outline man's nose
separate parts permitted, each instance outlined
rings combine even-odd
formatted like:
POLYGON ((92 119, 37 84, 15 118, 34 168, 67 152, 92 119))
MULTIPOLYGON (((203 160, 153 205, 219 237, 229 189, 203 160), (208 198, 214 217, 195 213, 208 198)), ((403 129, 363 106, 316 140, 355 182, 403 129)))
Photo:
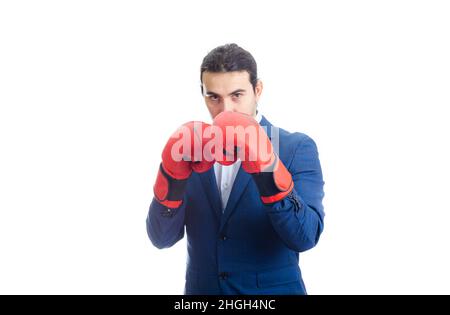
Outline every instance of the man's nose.
POLYGON ((235 111, 235 107, 232 101, 230 100, 224 100, 224 111, 235 111))

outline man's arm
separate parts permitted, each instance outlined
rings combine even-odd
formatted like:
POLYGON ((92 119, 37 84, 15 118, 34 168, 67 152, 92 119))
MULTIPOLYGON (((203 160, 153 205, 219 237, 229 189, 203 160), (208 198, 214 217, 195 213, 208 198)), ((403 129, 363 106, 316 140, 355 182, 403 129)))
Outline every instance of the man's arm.
POLYGON ((149 210, 146 222, 147 228, 147 233, 153 245, 159 249, 172 247, 177 242, 184 237, 184 221, 186 204, 185 199, 179 208, 174 209, 168 208, 159 203, 155 198, 152 199, 149 210))
POLYGON ((271 205, 266 206, 267 212, 274 228, 288 247, 298 252, 302 252, 314 247, 317 243, 324 226, 324 211, 322 203, 324 195, 323 187, 324 185, 321 168, 316 145, 312 139, 303 134, 303 139, 300 141, 289 169, 294 183, 294 188, 290 194, 282 200, 271 205))
POLYGON ((170 137, 165 146, 162 153, 162 160, 159 169, 154 187, 154 196, 149 211, 146 222, 148 235, 153 244, 158 248, 167 248, 173 245, 184 236, 184 220, 186 208, 186 186, 189 178, 193 171, 198 173, 205 172, 213 166, 214 162, 213 158, 203 149, 211 138, 205 136, 205 131, 211 125, 201 122, 191 121, 183 125, 170 137))
MULTIPOLYGON (((232 152, 234 145, 234 151, 238 152, 244 171, 251 174, 260 194, 261 200, 265 205, 274 228, 288 247, 299 252, 307 250, 315 246, 323 229, 323 219, 324 215, 322 201, 324 195, 322 174, 316 146, 312 139, 302 134, 289 169, 284 164, 274 151, 270 140, 266 133, 252 116, 236 112, 226 111, 219 114, 214 118, 213 125, 221 129, 223 135, 227 134, 226 128, 234 127, 236 135, 232 141, 227 142, 226 136, 223 142, 227 146, 223 151, 232 152), (246 135, 247 128, 254 133, 252 137, 246 135), (252 138, 258 141, 246 140, 252 138)), ((221 157, 216 157, 217 163, 226 164, 221 157)))

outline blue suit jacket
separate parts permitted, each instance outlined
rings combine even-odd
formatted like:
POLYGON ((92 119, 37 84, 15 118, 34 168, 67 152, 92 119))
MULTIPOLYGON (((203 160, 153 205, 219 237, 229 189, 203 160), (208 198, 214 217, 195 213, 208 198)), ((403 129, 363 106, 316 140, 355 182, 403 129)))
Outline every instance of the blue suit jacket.
MULTIPOLYGON (((170 247, 187 235, 188 257, 186 275, 185 294, 307 294, 299 267, 299 253, 307 250, 315 246, 323 229, 324 212, 322 202, 324 195, 322 173, 316 146, 313 140, 303 133, 291 133, 279 128, 279 156, 292 175, 295 186, 293 193, 283 200, 269 206, 263 204, 252 177, 240 168, 236 177, 226 208, 222 214, 222 206, 213 168, 203 174, 193 173, 189 179, 183 203, 178 209, 168 209, 153 199, 147 216, 147 232, 152 243, 159 248, 170 247)), ((264 116, 259 125, 267 127, 267 134, 271 137, 271 125, 264 116)))

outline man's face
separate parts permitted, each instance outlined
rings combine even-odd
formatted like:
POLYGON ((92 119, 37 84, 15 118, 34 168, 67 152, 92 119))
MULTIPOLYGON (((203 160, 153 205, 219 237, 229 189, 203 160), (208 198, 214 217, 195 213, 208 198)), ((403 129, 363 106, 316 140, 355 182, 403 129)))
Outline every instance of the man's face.
POLYGON ((205 71, 202 76, 203 86, 203 91, 206 105, 212 117, 213 118, 220 113, 224 111, 234 111, 244 113, 253 116, 256 114, 256 108, 262 89, 262 84, 259 80, 254 90, 249 78, 249 73, 246 71, 220 72, 211 72, 205 71))

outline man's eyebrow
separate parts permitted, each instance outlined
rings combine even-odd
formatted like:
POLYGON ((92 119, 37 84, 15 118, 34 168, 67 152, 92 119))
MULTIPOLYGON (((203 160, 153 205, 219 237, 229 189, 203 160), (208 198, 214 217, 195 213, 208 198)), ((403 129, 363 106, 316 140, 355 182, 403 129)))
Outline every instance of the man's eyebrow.
MULTIPOLYGON (((205 94, 208 96, 221 96, 217 93, 212 91, 207 91, 205 94)), ((228 94, 231 95, 241 92, 246 92, 246 90, 244 89, 238 89, 230 93, 228 94)))
POLYGON ((244 89, 238 89, 234 91, 229 94, 230 95, 231 95, 241 92, 246 92, 246 90, 244 89))

